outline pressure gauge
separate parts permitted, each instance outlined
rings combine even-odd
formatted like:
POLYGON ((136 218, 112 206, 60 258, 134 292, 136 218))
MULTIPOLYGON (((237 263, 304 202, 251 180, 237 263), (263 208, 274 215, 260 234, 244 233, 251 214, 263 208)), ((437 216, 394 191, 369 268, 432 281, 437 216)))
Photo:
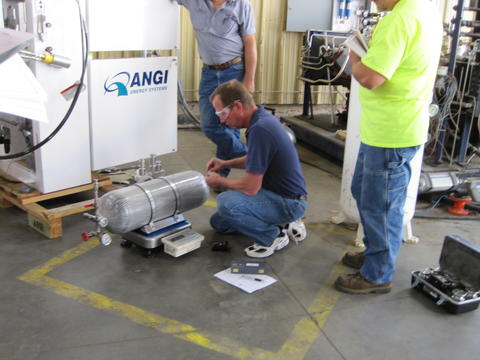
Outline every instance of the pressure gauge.
POLYGON ((111 235, 107 233, 102 233, 100 237, 100 241, 102 245, 107 246, 111 244, 112 240, 111 235))
POLYGON ((429 105, 429 113, 430 117, 435 117, 439 112, 439 106, 436 104, 433 103, 429 105))

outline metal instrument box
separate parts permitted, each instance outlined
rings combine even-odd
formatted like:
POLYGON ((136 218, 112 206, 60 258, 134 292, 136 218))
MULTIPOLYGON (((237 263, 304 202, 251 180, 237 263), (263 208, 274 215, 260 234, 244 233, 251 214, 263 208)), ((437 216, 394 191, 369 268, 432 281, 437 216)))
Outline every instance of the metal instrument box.
POLYGON ((435 300, 437 306, 441 306, 447 311, 454 314, 461 313, 477 309, 480 303, 480 247, 474 245, 458 236, 452 235, 445 237, 439 261, 439 268, 429 268, 412 272, 411 284, 413 288, 418 290, 435 300))
POLYGON ((195 232, 191 229, 187 229, 162 238, 161 240, 164 245, 164 252, 174 257, 178 257, 194 250, 200 248, 201 244, 205 237, 195 232))

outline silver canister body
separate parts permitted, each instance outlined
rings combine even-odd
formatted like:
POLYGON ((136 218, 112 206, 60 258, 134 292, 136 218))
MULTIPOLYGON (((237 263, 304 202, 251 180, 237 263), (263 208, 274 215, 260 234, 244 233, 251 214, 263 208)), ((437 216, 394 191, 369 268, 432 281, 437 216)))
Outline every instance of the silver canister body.
POLYGON ((186 171, 136 184, 109 192, 101 197, 98 202, 98 209, 100 216, 106 218, 108 222, 107 229, 114 233, 122 234, 139 228, 143 226, 172 216, 179 213, 193 209, 202 205, 208 197, 209 190, 203 175, 196 171, 186 171))

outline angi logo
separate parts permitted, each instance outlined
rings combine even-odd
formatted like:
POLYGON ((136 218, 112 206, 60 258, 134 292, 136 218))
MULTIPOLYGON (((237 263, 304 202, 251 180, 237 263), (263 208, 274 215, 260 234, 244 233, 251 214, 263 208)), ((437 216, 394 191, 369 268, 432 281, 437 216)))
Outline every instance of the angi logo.
POLYGON ((117 96, 125 96, 134 94, 138 94, 156 91, 167 90, 168 70, 161 71, 160 69, 156 71, 144 72, 143 73, 135 72, 132 77, 129 72, 121 72, 106 80, 104 86, 105 93, 117 92, 117 96))
POLYGON ((117 91, 117 96, 126 96, 128 95, 127 86, 129 84, 130 80, 130 74, 127 72, 119 72, 121 73, 114 75, 110 83, 108 77, 104 85, 105 93, 109 92, 113 92, 117 91))

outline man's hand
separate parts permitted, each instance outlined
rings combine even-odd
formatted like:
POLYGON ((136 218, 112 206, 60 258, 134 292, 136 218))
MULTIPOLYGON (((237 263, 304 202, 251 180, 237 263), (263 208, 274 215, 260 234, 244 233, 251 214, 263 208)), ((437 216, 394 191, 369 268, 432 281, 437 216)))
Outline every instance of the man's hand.
POLYGON ((255 83, 253 79, 248 79, 250 80, 244 79, 243 82, 243 84, 250 93, 253 94, 255 90, 255 83))
POLYGON ((361 58, 355 53, 352 51, 350 51, 350 58, 349 60, 351 64, 351 72, 353 76, 358 82, 362 86, 370 90, 374 90, 383 84, 387 80, 384 76, 368 67, 361 62, 361 58))
POLYGON ((217 173, 215 172, 210 172, 212 171, 208 172, 205 178, 207 185, 213 188, 222 186, 221 182, 225 179, 217 173))
POLYGON ((215 173, 221 170, 223 167, 225 161, 214 157, 207 163, 206 167, 206 171, 209 172, 215 172, 215 173))

